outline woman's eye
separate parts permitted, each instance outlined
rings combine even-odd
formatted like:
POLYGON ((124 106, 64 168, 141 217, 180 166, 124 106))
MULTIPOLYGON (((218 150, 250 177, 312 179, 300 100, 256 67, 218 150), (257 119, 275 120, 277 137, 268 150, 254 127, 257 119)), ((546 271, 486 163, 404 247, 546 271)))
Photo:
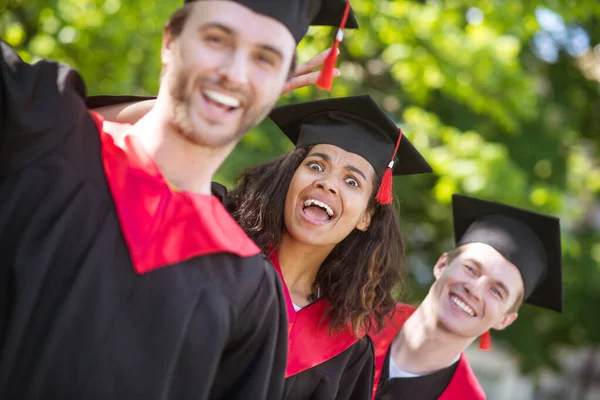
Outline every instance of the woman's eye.
POLYGON ((322 166, 317 163, 309 163, 308 166, 311 169, 318 172, 322 172, 323 170, 322 166))
POLYGON ((356 179, 352 178, 347 178, 346 181, 349 185, 356 187, 359 187, 360 185, 358 181, 356 179))
POLYGON ((499 289, 495 288, 492 289, 492 290, 495 295, 501 299, 503 298, 502 293, 499 289))
POLYGON ((468 273, 474 274, 475 272, 474 268, 471 267, 467 265, 465 265, 465 268, 470 272, 468 273))

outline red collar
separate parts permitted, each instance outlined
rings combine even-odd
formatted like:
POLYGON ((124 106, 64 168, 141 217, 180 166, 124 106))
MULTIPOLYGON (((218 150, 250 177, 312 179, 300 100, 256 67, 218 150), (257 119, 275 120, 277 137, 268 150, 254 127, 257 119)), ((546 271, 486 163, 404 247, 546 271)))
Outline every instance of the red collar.
POLYGON ((97 113, 89 111, 96 123, 100 134, 102 159, 105 173, 116 208, 122 231, 129 250, 135 271, 139 274, 144 274, 161 267, 176 264, 194 257, 219 253, 230 253, 244 258, 259 254, 260 250, 248 237, 214 196, 183 192, 172 191, 167 184, 153 160, 145 151, 135 136, 127 136, 125 132, 131 126, 105 121, 97 113))
MULTIPOLYGON (((370 334, 371 339, 373 340, 375 352, 375 370, 373 394, 373 399, 375 399, 376 391, 380 381, 387 353, 394 339, 408 318, 415 312, 416 308, 408 304, 397 303, 394 315, 384 326, 382 330, 378 333, 370 334)), ((452 380, 442 395, 439 400, 460 400, 464 399, 481 400, 486 400, 485 394, 468 363, 466 356, 462 353, 452 380)))
POLYGON ((462 353, 458 366, 450 383, 438 400, 461 400, 465 399, 480 400, 486 400, 486 395, 472 370, 464 353, 462 353))
POLYGON ((373 341, 375 354, 375 369, 374 380, 373 399, 375 399, 376 390, 379 385, 385 360, 388 350, 394 339, 406 321, 414 312, 416 308, 407 304, 397 303, 396 306, 395 312, 390 320, 385 321, 382 330, 376 333, 370 333, 369 335, 373 341))
POLYGON ((277 253, 274 251, 269 255, 275 269, 279 274, 282 280, 288 313, 288 332, 289 336, 288 343, 288 358, 285 377, 292 376, 321 364, 338 355, 349 348, 358 341, 349 328, 337 333, 330 333, 330 319, 327 313, 330 303, 325 299, 319 300, 296 312, 293 306, 289 290, 285 284, 279 263, 277 253))

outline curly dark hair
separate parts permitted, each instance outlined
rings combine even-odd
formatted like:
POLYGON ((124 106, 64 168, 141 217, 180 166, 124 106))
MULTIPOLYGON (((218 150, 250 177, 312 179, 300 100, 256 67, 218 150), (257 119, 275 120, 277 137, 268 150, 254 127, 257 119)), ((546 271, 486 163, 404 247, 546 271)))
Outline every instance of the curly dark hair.
MULTIPOLYGON (((396 297, 402 289, 406 274, 405 267, 405 246, 399 223, 399 216, 395 205, 382 205, 376 202, 374 192, 368 208, 375 210, 369 228, 364 232, 356 229, 337 245, 319 268, 309 301, 315 301, 319 292, 330 301, 330 328, 335 332, 349 326, 357 337, 369 331, 381 329, 385 317, 394 310, 396 297)), ((265 253, 279 244, 284 230, 284 207, 287 191, 296 170, 307 156, 310 149, 306 147, 297 149, 284 155, 246 170, 239 179, 238 185, 231 193, 233 217, 265 253)), ((379 182, 375 182, 374 188, 379 188, 379 182)))

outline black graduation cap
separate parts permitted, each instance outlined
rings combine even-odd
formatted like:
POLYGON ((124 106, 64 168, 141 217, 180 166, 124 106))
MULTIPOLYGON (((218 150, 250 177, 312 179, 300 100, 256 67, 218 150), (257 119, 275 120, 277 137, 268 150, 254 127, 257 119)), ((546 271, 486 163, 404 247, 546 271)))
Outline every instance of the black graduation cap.
POLYGON ((559 312, 563 310, 562 270, 561 251, 560 222, 558 218, 537 213, 499 203, 481 200, 462 195, 454 194, 453 199, 453 209, 454 229, 457 246, 477 242, 490 245, 518 268, 524 281, 524 298, 527 303, 559 312))
POLYGON ((369 95, 346 97, 321 100, 277 107, 271 112, 270 117, 298 148, 318 144, 331 144, 363 157, 371 164, 383 182, 385 175, 389 171, 391 186, 391 175, 406 175, 432 172, 432 168, 407 138, 402 136, 399 129, 369 95), (396 160, 390 169, 391 160, 396 160))
MULTIPOLYGON (((298 43, 306 34, 310 25, 317 25, 338 27, 342 20, 346 5, 346 0, 233 0, 249 8, 258 13, 271 17, 280 22, 288 28, 298 43)), ((351 10, 350 10, 345 27, 352 29, 358 28, 358 24, 351 10)), ((184 3, 188 3, 199 0, 185 0, 184 3)))

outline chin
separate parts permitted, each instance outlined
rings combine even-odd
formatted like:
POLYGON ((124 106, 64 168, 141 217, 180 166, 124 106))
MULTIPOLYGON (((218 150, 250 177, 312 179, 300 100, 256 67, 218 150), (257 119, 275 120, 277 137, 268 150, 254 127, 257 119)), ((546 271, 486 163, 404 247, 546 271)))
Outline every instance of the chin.
POLYGON ((197 123, 193 124, 190 124, 191 129, 182 131, 184 137, 188 140, 200 146, 211 148, 221 148, 236 142, 240 138, 236 130, 229 127, 224 127, 212 128, 205 123, 197 123))
POLYGON ((438 317, 438 325, 444 330, 457 336, 468 338, 475 338, 480 335, 476 332, 481 332, 481 329, 471 324, 465 324, 465 320, 448 315, 443 315, 438 317))
POLYGON ((310 229, 299 227, 291 230, 287 229, 289 236, 295 241, 303 244, 312 246, 317 247, 325 246, 329 244, 323 232, 316 232, 310 229))
POLYGON ((314 246, 318 246, 323 244, 323 239, 320 235, 311 233, 309 232, 295 231, 290 233, 290 236, 296 241, 305 244, 314 246))

